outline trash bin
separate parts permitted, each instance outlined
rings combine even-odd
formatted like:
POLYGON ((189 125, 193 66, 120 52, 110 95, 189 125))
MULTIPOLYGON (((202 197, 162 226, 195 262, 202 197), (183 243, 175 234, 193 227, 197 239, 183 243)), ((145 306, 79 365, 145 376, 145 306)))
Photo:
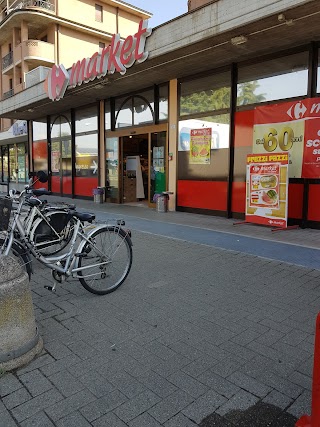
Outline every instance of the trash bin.
POLYGON ((100 204, 103 203, 104 199, 104 187, 98 187, 94 189, 93 190, 94 203, 100 204))
POLYGON ((163 192, 159 194, 154 195, 156 196, 156 211, 159 212, 167 212, 168 210, 169 193, 170 194, 174 194, 171 192, 163 192))

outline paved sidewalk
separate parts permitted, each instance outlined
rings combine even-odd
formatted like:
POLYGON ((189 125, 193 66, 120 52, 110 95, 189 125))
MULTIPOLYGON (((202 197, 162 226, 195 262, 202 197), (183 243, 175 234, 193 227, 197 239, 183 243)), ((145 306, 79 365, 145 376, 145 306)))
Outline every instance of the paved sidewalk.
POLYGON ((301 265, 304 250, 311 250, 315 260, 320 248, 319 230, 293 230, 274 233, 263 227, 244 225, 234 226, 231 220, 206 216, 171 212, 161 214, 151 210, 127 206, 98 205, 76 200, 79 209, 95 210, 101 219, 108 217, 126 217, 127 225, 133 229, 134 257, 133 267, 125 283, 114 293, 104 296, 94 296, 82 288, 79 282, 73 281, 59 286, 56 293, 51 293, 42 287, 51 280, 48 271, 35 262, 36 272, 31 283, 37 323, 44 342, 44 352, 27 366, 0 378, 0 427, 20 426, 25 427, 103 427, 193 427, 293 427, 297 418, 310 411, 315 318, 319 310, 320 292, 320 269, 301 265), (254 241, 256 248, 269 244, 275 256, 267 258, 247 252, 245 246, 254 241), (203 243, 195 240, 203 231, 219 233, 221 240, 203 243), (279 261, 278 255, 291 249, 299 256, 290 262, 279 261), (237 249, 237 240, 245 239, 243 248, 237 249), (176 228, 183 235, 173 235, 176 228), (143 231, 141 223, 148 224, 143 231))

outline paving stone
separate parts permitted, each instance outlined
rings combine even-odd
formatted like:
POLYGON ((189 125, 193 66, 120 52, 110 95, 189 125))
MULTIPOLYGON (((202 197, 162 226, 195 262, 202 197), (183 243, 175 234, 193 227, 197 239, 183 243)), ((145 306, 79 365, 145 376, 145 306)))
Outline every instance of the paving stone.
POLYGON ((197 424, 201 423, 201 420, 215 411, 227 402, 227 399, 219 394, 212 390, 209 390, 208 392, 200 397, 181 411, 188 418, 197 424))
POLYGON ((253 378, 246 375, 240 372, 236 372, 232 374, 226 379, 231 382, 240 387, 259 397, 263 397, 267 395, 271 390, 271 388, 257 381, 253 378))
POLYGON ((169 378, 168 376, 168 381, 172 382, 173 384, 190 395, 195 398, 197 398, 203 394, 208 391, 208 387, 206 386, 202 383, 194 379, 185 373, 180 371, 173 373, 169 378))
POLYGON ((32 397, 28 391, 24 388, 21 388, 16 391, 2 398, 3 402, 7 409, 11 410, 11 409, 24 403, 31 399, 32 397))
POLYGON ((171 394, 178 389, 177 388, 177 387, 167 380, 154 372, 148 372, 136 378, 140 381, 139 382, 143 383, 146 387, 156 394, 161 397, 165 397, 171 394))
POLYGON ((41 411, 24 421, 19 425, 22 427, 56 427, 43 411, 41 411))
POLYGON ((106 375, 106 377, 111 384, 118 389, 125 395, 129 398, 131 398, 145 391, 146 391, 146 387, 130 375, 122 371, 123 372, 118 372, 106 375))
POLYGON ((45 349, 46 347, 47 352, 57 360, 58 360, 70 355, 72 353, 70 349, 60 341, 53 341, 51 342, 46 344, 45 349))
POLYGON ((216 410, 216 412, 220 415, 225 415, 233 411, 243 411, 249 408, 258 402, 258 398, 247 392, 243 390, 241 390, 225 403, 216 410))
POLYGON ((56 389, 52 389, 39 396, 35 397, 28 401, 12 409, 12 413, 19 423, 20 422, 32 416, 50 406, 63 399, 63 397, 56 389))
POLYGON ((227 398, 231 398, 234 395, 241 389, 236 385, 228 380, 209 370, 209 371, 205 372, 198 377, 199 381, 208 386, 219 394, 227 398))
POLYGON ((120 420, 117 416, 112 413, 108 413, 97 420, 92 422, 92 426, 95 427, 127 427, 128 424, 127 424, 120 420))
POLYGON ((127 423, 158 403, 161 399, 159 397, 150 391, 145 392, 140 394, 131 399, 115 409, 113 412, 122 420, 127 423))
POLYGON ((116 388, 98 373, 92 370, 87 372, 83 375, 78 378, 81 383, 88 389, 89 389, 91 393, 98 397, 101 397, 109 393, 114 390, 116 388))
POLYGON ((46 391, 50 390, 53 386, 52 385, 44 375, 38 370, 34 370, 32 371, 20 376, 20 380, 25 386, 31 394, 34 397, 43 393, 46 391))
POLYGON ((280 408, 280 409, 284 410, 289 406, 292 404, 292 399, 291 399, 285 395, 282 394, 275 390, 272 390, 265 398, 264 396, 263 402, 280 408))
POLYGON ((93 395, 87 390, 83 390, 79 392, 58 402, 51 406, 46 408, 45 410, 48 416, 55 422, 60 419, 83 407, 96 399, 94 395, 93 395))
POLYGON ((148 413, 160 423, 160 424, 165 422, 174 416, 178 413, 189 404, 195 400, 192 397, 186 393, 180 390, 176 391, 158 403, 150 409, 149 409, 148 413))
POLYGON ((91 425, 79 412, 75 412, 68 415, 60 420, 56 422, 56 426, 59 427, 90 427, 91 425))
POLYGON ((180 413, 173 417, 165 423, 164 422, 164 427, 196 427, 197 425, 181 413, 180 413))
POLYGON ((66 397, 68 397, 84 389, 85 387, 82 383, 72 376, 68 371, 64 370, 56 373, 50 376, 49 379, 60 392, 66 397))
POLYGON ((84 406, 80 410, 81 414, 89 421, 91 422, 96 419, 111 411, 121 405, 128 400, 126 397, 117 390, 116 390, 99 399, 96 400, 84 406))
POLYGON ((57 360, 57 361, 53 359, 52 363, 48 364, 44 366, 40 367, 40 371, 46 376, 49 377, 49 376, 66 369, 79 363, 82 360, 76 355, 71 353, 71 354, 61 359, 57 360))
POLYGON ((160 424, 152 417, 147 413, 144 413, 128 423, 127 425, 130 427, 161 427, 161 424, 160 424))
POLYGON ((20 381, 11 373, 6 373, 5 375, 1 376, 0 377, 0 397, 2 397, 15 391, 22 387, 22 385, 20 381))

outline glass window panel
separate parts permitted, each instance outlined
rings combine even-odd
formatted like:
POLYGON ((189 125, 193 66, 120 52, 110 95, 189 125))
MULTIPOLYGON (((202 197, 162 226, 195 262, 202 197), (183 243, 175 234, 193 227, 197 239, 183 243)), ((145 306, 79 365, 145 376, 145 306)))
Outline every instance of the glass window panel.
POLYGON ((110 101, 106 101, 105 104, 105 128, 106 130, 110 130, 111 128, 111 112, 110 101))
POLYGON ((18 171, 17 166, 16 151, 16 147, 12 145, 10 146, 9 147, 9 163, 10 177, 10 181, 15 182, 17 181, 17 177, 18 171))
POLYGON ((5 183, 8 179, 8 146, 3 146, 1 147, 2 163, 2 178, 5 183))
POLYGON ((191 129, 211 128, 212 130, 211 149, 228 148, 229 146, 230 118, 230 114, 222 114, 222 115, 206 117, 200 119, 196 119, 184 120, 179 122, 179 138, 178 151, 190 151, 190 135, 191 129))
POLYGON ((116 137, 106 138, 106 184, 109 188, 107 195, 114 201, 118 201, 119 197, 119 177, 118 168, 119 164, 118 149, 118 138, 116 137))
POLYGON ((200 119, 184 120, 179 122, 179 134, 178 157, 178 179, 191 180, 225 179, 228 177, 229 159, 229 148, 230 114, 222 114, 220 115, 205 117, 200 119), (209 128, 209 126, 212 130, 212 134, 210 160, 210 164, 190 164, 190 133, 191 129, 209 128))
POLYGON ((230 72, 212 75, 186 82, 181 83, 180 98, 180 116, 213 111, 214 110, 229 108, 230 104, 231 91, 230 84, 230 72))
POLYGON ((82 109, 76 110, 75 117, 75 130, 77 134, 80 133, 86 132, 97 131, 98 129, 98 111, 96 106, 92 107, 89 107, 85 109, 82 109))
POLYGON ((139 96, 135 96, 134 99, 134 125, 153 123, 154 119, 153 116, 153 112, 148 103, 144 98, 139 96))
POLYGON ((162 121, 167 121, 168 119, 168 85, 164 85, 166 86, 161 86, 159 89, 159 120, 162 121))
POLYGON ((47 140, 47 119, 45 118, 32 122, 33 132, 33 141, 43 140, 47 140))
MULTIPOLYGON (((132 100, 131 98, 122 106, 120 111, 116 108, 116 112, 117 110, 118 112, 116 115, 116 128, 126 127, 131 126, 133 125, 132 104, 132 100)), ((118 101, 117 103, 116 101, 116 106, 117 108, 118 101)), ((118 105, 119 109, 121 105, 118 105)), ((123 98, 122 101, 124 101, 123 98)))
POLYGON ((308 77, 308 52, 303 52, 297 54, 271 60, 239 69, 238 76, 239 82, 237 90, 237 106, 247 105, 269 101, 307 95, 308 77))
POLYGON ((27 165, 26 150, 25 144, 18 144, 17 147, 17 158, 18 178, 18 182, 25 183, 28 175, 27 165))
POLYGON ((58 117, 57 117, 53 120, 51 128, 51 137, 52 139, 59 138, 72 135, 71 134, 71 132, 70 117, 63 115, 58 117))
POLYGON ((37 141, 33 142, 32 149, 33 150, 32 157, 33 159, 34 171, 44 170, 42 171, 48 172, 48 155, 47 151, 48 147, 47 140, 43 140, 45 141, 37 141))
POLYGON ((85 177, 98 177, 98 136, 95 132, 95 134, 76 136, 75 140, 76 162, 76 176, 85 177))

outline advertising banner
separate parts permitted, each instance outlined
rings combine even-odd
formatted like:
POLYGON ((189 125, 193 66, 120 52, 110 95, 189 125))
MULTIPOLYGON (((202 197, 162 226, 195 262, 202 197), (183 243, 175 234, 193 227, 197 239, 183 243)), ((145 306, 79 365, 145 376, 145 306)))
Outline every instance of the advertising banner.
POLYGON ((268 154, 251 154, 247 156, 246 193, 246 221, 248 222, 276 227, 287 228, 288 184, 288 163, 289 157, 288 153, 268 154))
POLYGON ((320 178, 320 98, 314 98, 301 101, 290 102, 265 106, 257 107, 254 113, 254 128, 253 153, 262 153, 266 154, 273 153, 287 152, 289 156, 289 178, 320 178))
POLYGON ((212 128, 202 128, 200 129, 191 129, 190 136, 190 157, 189 164, 210 164, 211 141, 212 137, 212 128))

